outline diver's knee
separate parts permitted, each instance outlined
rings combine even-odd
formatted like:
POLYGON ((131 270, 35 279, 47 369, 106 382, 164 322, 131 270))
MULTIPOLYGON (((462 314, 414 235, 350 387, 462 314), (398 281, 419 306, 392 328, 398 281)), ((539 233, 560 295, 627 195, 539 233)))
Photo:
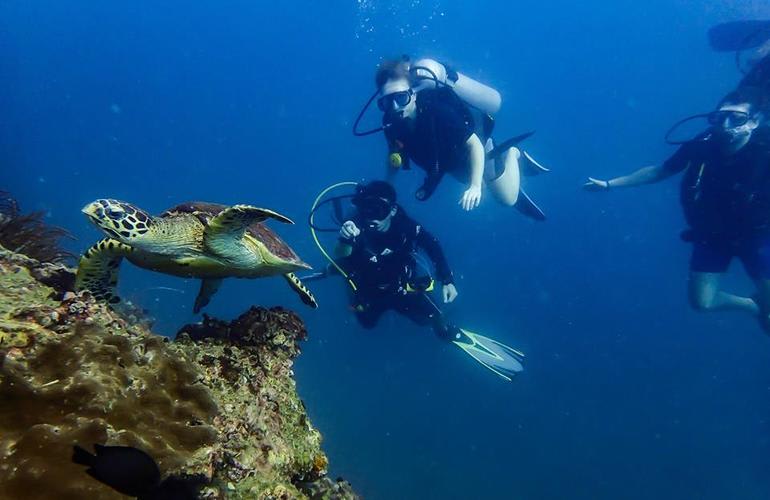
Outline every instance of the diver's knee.
POLYGON ((714 295, 710 294, 696 293, 694 292, 690 294, 689 301, 691 306, 695 311, 702 312, 706 312, 711 311, 714 307, 714 295))
POLYGON ((520 154, 517 149, 513 148, 500 158, 495 160, 496 165, 499 161, 502 165, 502 169, 496 172, 495 177, 487 180, 487 185, 496 200, 500 203, 506 206, 514 206, 518 200, 520 188, 520 176, 518 159, 520 154))
POLYGON ((696 272, 691 272, 688 283, 688 296, 690 305, 695 311, 704 312, 712 310, 715 306, 717 291, 717 287, 715 279, 708 274, 696 272))

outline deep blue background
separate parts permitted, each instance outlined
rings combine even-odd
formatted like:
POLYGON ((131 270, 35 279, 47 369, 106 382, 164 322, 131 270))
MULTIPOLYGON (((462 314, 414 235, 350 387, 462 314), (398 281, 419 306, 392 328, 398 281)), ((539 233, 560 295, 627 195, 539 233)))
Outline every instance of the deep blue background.
MULTIPOLYGON (((361 331, 348 311, 340 281, 313 284, 322 308, 309 312, 281 280, 227 281, 208 312, 231 318, 252 304, 287 305, 301 312, 311 335, 296 366, 298 385, 315 425, 323 432, 333 474, 345 475, 366 498, 520 498, 529 499, 766 498, 770 492, 770 342, 750 318, 727 314, 698 315, 687 308, 685 291, 688 248, 676 238, 682 224, 675 181, 631 191, 591 194, 578 189, 587 175, 608 176, 662 160, 673 151, 662 143, 662 134, 676 118, 711 108, 739 79, 730 55, 710 52, 704 36, 709 25, 726 20, 770 17, 770 7, 759 1, 701 2, 679 0, 557 2, 370 1, 323 2, 0 2, 0 187, 15 193, 24 208, 47 210, 50 221, 74 232, 73 250, 81 251, 100 236, 79 213, 80 206, 97 197, 122 198, 155 212, 187 199, 256 204, 282 211, 300 223, 277 229, 308 262, 323 265, 303 222, 315 193, 332 182, 381 176, 385 150, 381 136, 355 140, 350 134, 351 121, 373 88, 373 70, 382 56, 432 55, 501 90, 505 102, 498 121, 498 138, 536 128, 526 147, 554 172, 528 181, 528 191, 548 212, 549 222, 537 225, 485 198, 479 210, 465 215, 455 204, 462 186, 447 181, 429 203, 417 205, 410 197, 421 176, 405 172, 398 181, 406 208, 441 238, 457 276, 460 299, 447 310, 456 323, 513 344, 528 354, 525 374, 507 385, 457 351, 397 317, 386 317, 377 331, 361 331)), ((168 335, 193 318, 190 309, 198 284, 125 267, 120 292, 153 311, 160 331, 168 335)), ((751 289, 736 264, 726 284, 747 294, 751 289)))

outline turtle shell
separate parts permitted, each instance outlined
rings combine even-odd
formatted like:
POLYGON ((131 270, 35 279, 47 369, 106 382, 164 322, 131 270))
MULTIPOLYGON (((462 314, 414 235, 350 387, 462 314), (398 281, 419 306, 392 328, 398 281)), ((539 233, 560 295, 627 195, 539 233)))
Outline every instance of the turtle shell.
MULTIPOLYGON (((254 223, 247 228, 247 232, 256 239, 264 244, 267 249, 274 255, 286 261, 300 265, 310 267, 304 263, 288 244, 283 241, 277 234, 265 225, 261 223, 254 223)), ((214 203, 195 201, 183 203, 165 210, 160 216, 162 218, 168 218, 183 214, 195 215, 204 225, 208 225, 209 220, 216 216, 223 210, 230 207, 226 205, 214 203)))

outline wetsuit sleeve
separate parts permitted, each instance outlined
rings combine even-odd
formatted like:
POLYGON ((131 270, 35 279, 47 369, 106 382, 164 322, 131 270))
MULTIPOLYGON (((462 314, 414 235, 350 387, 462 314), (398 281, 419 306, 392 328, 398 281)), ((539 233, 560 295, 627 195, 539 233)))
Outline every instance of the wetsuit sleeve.
POLYGON ((415 242, 417 246, 425 251, 433 263, 436 270, 437 277, 444 284, 448 284, 453 283, 453 276, 443 251, 436 237, 419 225, 416 225, 415 230, 416 234, 415 238, 415 242))
POLYGON ((741 81, 738 88, 749 87, 756 87, 764 90, 766 98, 770 92, 770 55, 766 55, 761 59, 755 63, 746 75, 741 81))
POLYGON ((670 157, 664 162, 661 168, 665 172, 669 174, 675 174, 681 172, 686 169, 695 156, 694 148, 697 146, 693 143, 685 143, 670 157))

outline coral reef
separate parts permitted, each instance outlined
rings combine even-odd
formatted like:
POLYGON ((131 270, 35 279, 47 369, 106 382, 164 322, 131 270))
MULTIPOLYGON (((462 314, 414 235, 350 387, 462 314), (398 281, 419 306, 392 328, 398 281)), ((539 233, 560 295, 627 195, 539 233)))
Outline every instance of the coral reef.
POLYGON ((326 477, 327 459, 320 447, 321 437, 309 421, 292 379, 292 363, 306 334, 301 318, 288 310, 252 308, 231 323, 206 317, 201 324, 184 326, 174 342, 151 333, 141 321, 120 314, 84 294, 77 295, 68 290, 72 271, 0 249, 0 401, 0 498, 115 499, 124 497, 85 474, 82 467, 70 461, 73 443, 89 448, 93 443, 134 446, 145 451, 156 460, 164 476, 197 476, 205 479, 200 498, 311 499, 357 499, 348 483, 326 477))
POLYGON ((47 225, 43 222, 44 212, 37 212, 21 215, 17 201, 6 192, 0 190, 0 245, 16 253, 20 253, 42 262, 59 263, 74 256, 59 247, 59 239, 72 236, 64 229, 47 225))

